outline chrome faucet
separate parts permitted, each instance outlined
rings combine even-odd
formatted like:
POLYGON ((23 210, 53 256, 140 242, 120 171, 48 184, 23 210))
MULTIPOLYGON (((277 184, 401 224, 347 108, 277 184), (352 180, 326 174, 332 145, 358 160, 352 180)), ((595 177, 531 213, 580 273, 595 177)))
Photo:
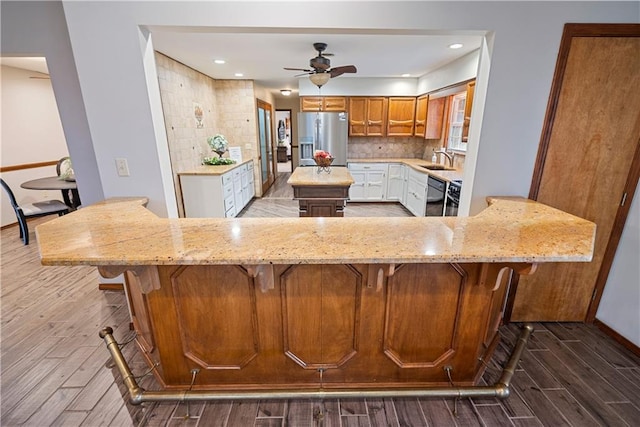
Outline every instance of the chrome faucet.
POLYGON ((447 153, 444 149, 442 149, 434 152, 437 154, 441 154, 445 156, 449 161, 449 166, 452 168, 454 168, 454 154, 447 153))

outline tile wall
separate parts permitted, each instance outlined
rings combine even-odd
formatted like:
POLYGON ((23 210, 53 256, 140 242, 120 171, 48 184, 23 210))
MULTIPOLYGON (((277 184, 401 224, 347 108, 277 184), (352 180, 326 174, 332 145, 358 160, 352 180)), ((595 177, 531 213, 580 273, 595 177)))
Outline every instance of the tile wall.
POLYGON ((179 215, 184 216, 181 193, 177 173, 197 167, 205 156, 215 156, 207 143, 207 138, 219 133, 224 135, 231 146, 241 146, 243 159, 257 158, 255 141, 257 140, 255 116, 255 99, 253 82, 248 80, 215 80, 188 67, 156 51, 155 57, 167 136, 177 198, 179 215), (202 118, 198 120, 195 113, 196 105, 202 110, 202 118))

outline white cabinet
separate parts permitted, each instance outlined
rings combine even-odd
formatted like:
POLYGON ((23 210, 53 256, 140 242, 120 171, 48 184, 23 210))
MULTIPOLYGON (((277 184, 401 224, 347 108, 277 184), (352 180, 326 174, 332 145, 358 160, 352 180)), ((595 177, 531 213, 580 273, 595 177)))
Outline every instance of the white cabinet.
POLYGON ((425 216, 426 210, 426 197, 428 182, 428 174, 421 173, 412 169, 409 169, 407 190, 406 197, 405 207, 416 216, 425 216))
POLYGON ((406 190, 405 185, 407 166, 402 164, 396 164, 392 163, 388 165, 388 172, 386 192, 386 196, 385 200, 390 201, 399 201, 403 203, 404 195, 406 190))
POLYGON ((241 211, 244 206, 242 188, 242 180, 243 170, 246 170, 244 165, 231 171, 233 183, 234 201, 235 209, 236 213, 232 216, 235 216, 241 211))
POLYGON ((385 191, 387 187, 387 163, 349 163, 348 168, 355 182, 350 186, 349 197, 350 201, 381 201, 385 200, 385 191))
POLYGON ((179 174, 184 206, 185 216, 193 218, 222 217, 235 217, 255 195, 253 172, 253 163, 249 162, 240 165, 223 174, 205 174, 199 173, 195 174, 185 173, 179 174))
POLYGON ((253 163, 247 163, 242 175, 242 188, 243 202, 243 206, 246 206, 249 202, 255 195, 254 178, 254 172, 253 163))

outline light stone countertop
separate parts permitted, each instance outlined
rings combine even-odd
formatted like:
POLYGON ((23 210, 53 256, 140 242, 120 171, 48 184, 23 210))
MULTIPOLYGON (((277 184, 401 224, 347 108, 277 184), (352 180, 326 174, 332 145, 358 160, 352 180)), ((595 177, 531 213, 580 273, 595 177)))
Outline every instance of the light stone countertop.
POLYGON ((354 183, 354 180, 346 167, 340 167, 334 166, 330 167, 330 173, 323 170, 318 172, 318 166, 311 166, 307 167, 297 167, 292 174, 287 183, 293 186, 348 186, 354 183))
POLYGON ((567 262, 590 261, 593 253, 596 224, 522 197, 488 197, 489 207, 474 217, 262 218, 207 219, 189 218, 170 219, 158 217, 144 207, 146 198, 118 199, 87 206, 74 212, 37 226, 36 231, 42 265, 71 265, 120 266, 124 265, 273 264, 414 263, 469 262, 567 262))
POLYGON ((178 172, 178 175, 221 175, 247 163, 252 162, 252 159, 248 159, 241 162, 229 165, 200 165, 195 169, 178 172))
POLYGON ((462 180, 463 176, 463 171, 459 169, 441 170, 428 170, 420 166, 432 165, 431 161, 415 158, 361 158, 363 159, 350 158, 347 163, 399 163, 407 165, 413 169, 425 174, 428 174, 445 181, 462 180))

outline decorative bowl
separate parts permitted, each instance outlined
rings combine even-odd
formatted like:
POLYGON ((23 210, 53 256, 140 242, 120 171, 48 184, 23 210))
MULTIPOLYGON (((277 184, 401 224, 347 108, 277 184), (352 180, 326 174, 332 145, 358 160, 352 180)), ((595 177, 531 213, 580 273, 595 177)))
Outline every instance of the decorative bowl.
POLYGON ((317 166, 322 167, 329 167, 334 160, 334 158, 332 157, 325 157, 327 158, 319 157, 314 157, 314 160, 317 166))

